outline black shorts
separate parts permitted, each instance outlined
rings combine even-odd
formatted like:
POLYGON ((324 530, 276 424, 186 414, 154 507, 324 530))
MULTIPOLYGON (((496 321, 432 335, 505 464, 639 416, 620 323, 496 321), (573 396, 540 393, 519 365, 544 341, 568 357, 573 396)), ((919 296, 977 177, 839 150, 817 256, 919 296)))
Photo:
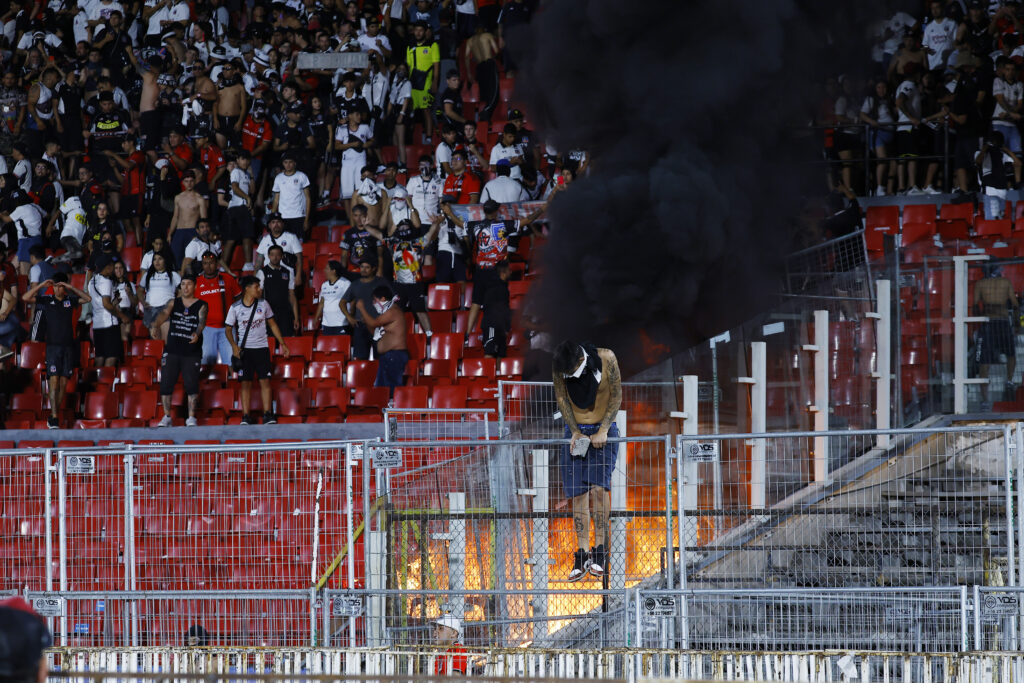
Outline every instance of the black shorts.
POLYGON ((964 168, 969 170, 974 168, 974 160, 978 150, 978 137, 975 135, 957 135, 956 139, 954 157, 955 162, 954 167, 956 169, 964 168))
POLYGON ((501 326, 490 326, 486 320, 482 327, 484 334, 484 353, 488 356, 499 358, 506 356, 507 348, 507 331, 501 326))
POLYGON ((976 356, 978 364, 987 365, 1001 363, 1001 355, 1005 355, 1009 359, 1014 358, 1015 342, 1013 331, 1009 321, 1004 319, 999 319, 982 323, 979 334, 976 350, 976 356))
POLYGON ((477 267, 474 272, 473 281, 472 303, 482 306, 485 302, 486 294, 489 288, 500 281, 495 268, 483 268, 477 267))
POLYGON ((242 368, 237 375, 241 381, 251 381, 254 379, 270 379, 273 368, 270 355, 269 348, 248 348, 243 350, 242 357, 242 368))
POLYGON ((228 209, 227 213, 226 228, 224 232, 223 239, 227 241, 239 242, 246 239, 254 239, 254 224, 252 215, 248 206, 236 206, 228 209))
POLYGON ((143 203, 144 195, 140 194, 123 194, 120 200, 119 215, 121 219, 125 220, 143 216, 143 203))
POLYGON ((449 251, 438 250, 436 257, 436 282, 442 283, 465 282, 467 277, 466 263, 464 257, 449 251))
POLYGON ((837 132, 835 136, 835 147, 837 152, 855 150, 861 147, 861 143, 860 136, 854 133, 842 132, 837 132))
POLYGON ((305 238, 305 230, 304 226, 305 222, 305 217, 296 217, 282 219, 284 230, 290 232, 301 238, 305 238))
POLYGON ((422 283, 398 283, 392 283, 392 289, 399 298, 399 302, 403 309, 410 312, 424 312, 427 310, 426 305, 426 286, 422 283))
POLYGON ((919 156, 921 152, 920 135, 914 129, 909 131, 897 131, 896 138, 896 147, 898 155, 904 157, 914 157, 919 156))
POLYGON ((93 329, 93 339, 96 357, 109 358, 115 358, 119 360, 123 360, 124 354, 124 348, 121 335, 121 328, 119 324, 107 328, 93 329))
POLYGON ((161 369, 160 392, 161 396, 168 396, 172 394, 179 375, 182 379, 186 395, 195 395, 199 393, 200 383, 200 370, 202 355, 186 356, 164 352, 161 359, 161 369))
POLYGON ((159 148, 162 138, 162 116, 160 112, 156 110, 151 110, 140 114, 139 120, 140 126, 140 131, 139 148, 143 151, 155 150, 159 148))
MULTIPOLYGON (((75 368, 74 357, 74 348, 71 346, 47 344, 45 351, 46 372, 47 376, 54 376, 70 378, 75 368)), ((117 339, 121 340, 119 334, 117 339)))

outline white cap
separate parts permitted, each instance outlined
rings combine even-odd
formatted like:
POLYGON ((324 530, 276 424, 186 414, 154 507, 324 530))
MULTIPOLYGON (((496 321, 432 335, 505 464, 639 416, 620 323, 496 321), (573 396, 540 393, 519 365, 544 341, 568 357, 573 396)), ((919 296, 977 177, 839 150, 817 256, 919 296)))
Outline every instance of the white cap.
POLYGON ((450 614, 445 614, 445 615, 430 622, 453 629, 457 634, 457 642, 461 642, 463 638, 463 630, 461 622, 459 619, 450 614))
POLYGON ((407 200, 408 194, 405 188, 399 186, 394 189, 392 193, 392 200, 399 199, 407 200))

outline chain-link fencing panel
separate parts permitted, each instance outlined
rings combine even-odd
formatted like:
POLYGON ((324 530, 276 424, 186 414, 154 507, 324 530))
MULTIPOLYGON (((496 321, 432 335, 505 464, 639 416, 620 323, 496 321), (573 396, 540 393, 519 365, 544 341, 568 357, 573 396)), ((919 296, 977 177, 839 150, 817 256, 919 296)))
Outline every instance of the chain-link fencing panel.
MULTIPOLYGON (((45 589, 52 586, 52 581, 56 576, 57 556, 53 551, 57 517, 56 477, 47 471, 47 460, 52 457, 52 452, 34 448, 23 442, 21 448, 0 451, 0 557, 0 590, 45 589), (50 563, 49 574, 47 568, 48 559, 50 563)), ((51 446, 53 442, 46 442, 46 446, 51 446)))
POLYGON ((487 624, 479 633, 487 645, 551 642, 590 637, 577 626, 561 632, 576 620, 570 616, 621 609, 621 593, 613 600, 600 591, 615 591, 662 574, 666 569, 665 546, 676 543, 666 511, 671 497, 666 490, 667 437, 633 437, 611 441, 605 448, 580 460, 570 457, 563 441, 466 441, 454 447, 451 442, 390 442, 367 446, 374 469, 368 496, 373 501, 371 531, 380 535, 367 550, 368 575, 387 577, 380 585, 367 585, 373 595, 386 590, 430 592, 434 597, 393 593, 369 606, 370 613, 384 615, 382 623, 371 624, 371 643, 411 644, 429 621, 449 613, 468 625, 487 624), (444 460, 406 463, 406 453, 441 446, 446 449, 444 460))
POLYGON ((683 480, 679 503, 688 569, 687 588, 829 587, 983 585, 1015 584, 1014 514, 1010 499, 1009 426, 978 426, 928 430, 772 435, 701 436, 683 443, 683 480), (826 467, 826 481, 814 482, 814 459, 835 457, 847 463, 841 468, 826 467))

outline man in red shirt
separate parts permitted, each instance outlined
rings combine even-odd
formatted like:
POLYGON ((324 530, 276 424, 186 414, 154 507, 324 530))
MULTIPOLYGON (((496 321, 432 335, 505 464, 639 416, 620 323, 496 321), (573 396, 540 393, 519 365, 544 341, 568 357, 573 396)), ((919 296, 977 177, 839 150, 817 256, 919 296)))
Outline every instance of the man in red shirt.
POLYGON ((262 162, 264 153, 269 149, 273 139, 273 128, 266 118, 266 107, 258 100, 253 106, 245 120, 242 130, 242 147, 250 152, 251 156, 250 170, 256 192, 252 193, 254 198, 260 198, 262 162))
POLYGON ((211 132, 207 129, 201 128, 196 131, 195 138, 199 162, 206 168, 206 182, 211 191, 215 188, 218 180, 225 171, 226 163, 221 149, 210 141, 211 132))
POLYGON ((110 151, 106 152, 107 156, 120 166, 122 173, 122 182, 120 204, 120 217, 122 221, 130 225, 134 232, 138 244, 144 244, 141 227, 145 189, 146 165, 146 155, 137 148, 137 136, 133 134, 127 134, 122 142, 122 154, 118 155, 110 151))
POLYGON ((207 365, 218 363, 218 356, 221 364, 229 365, 232 357, 232 347, 225 334, 225 318, 232 302, 241 292, 236 279, 228 273, 221 272, 217 256, 210 250, 202 255, 202 272, 196 280, 195 297, 207 302, 208 308, 206 326, 203 332, 203 351, 202 364, 207 365))
POLYGON ((180 179, 182 174, 192 163, 194 156, 194 151, 191 146, 185 139, 183 130, 179 127, 175 127, 170 130, 167 142, 162 145, 162 156, 170 162, 170 167, 180 179))
POLYGON ((445 648, 435 659, 434 676, 468 675, 468 660, 465 648, 460 644, 463 637, 463 628, 460 620, 449 613, 431 622, 432 638, 435 644, 445 648))
POLYGON ((481 190, 481 182, 478 176, 466 168, 466 151, 458 149, 453 152, 450 164, 452 172, 445 180, 443 194, 447 196, 455 197, 455 204, 478 204, 481 190))

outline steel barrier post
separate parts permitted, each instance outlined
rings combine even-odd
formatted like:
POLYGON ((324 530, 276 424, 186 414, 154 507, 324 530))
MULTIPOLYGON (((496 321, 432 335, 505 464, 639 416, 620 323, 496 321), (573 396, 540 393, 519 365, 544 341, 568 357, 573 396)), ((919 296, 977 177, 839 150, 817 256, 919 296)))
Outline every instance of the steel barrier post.
POLYGON ((1016 535, 1014 525, 1014 513, 1012 483, 1012 468, 1011 451, 1013 447, 1011 440, 1011 425, 1004 425, 1003 432, 1006 513, 1008 558, 1008 586, 1017 586, 1016 545, 1016 535))
MULTIPOLYGON (((449 586, 451 591, 464 591, 465 587, 466 557, 466 505, 464 492, 449 492, 448 497, 450 518, 448 525, 448 560, 449 586)), ((465 596, 454 592, 448 604, 453 616, 464 622, 465 608, 465 596)))
MULTIPOLYGON (((66 506, 67 501, 66 482, 66 471, 64 453, 58 449, 56 453, 56 462, 58 493, 58 505, 57 509, 59 570, 58 583, 60 591, 68 591, 67 572, 67 549, 66 506)), ((65 602, 65 609, 59 620, 60 639, 62 644, 66 646, 68 642, 68 633, 67 606, 65 602)))
MULTIPOLYGON (((867 312, 866 317, 876 319, 876 338, 877 368, 872 377, 876 380, 875 393, 875 407, 876 429, 883 430, 890 428, 891 402, 891 307, 890 280, 876 280, 877 299, 875 312, 867 312)), ((878 434, 876 438, 876 448, 886 448, 889 444, 890 438, 888 434, 878 434)))
MULTIPOLYGON (((134 494, 134 467, 135 455, 132 444, 126 444, 122 458, 125 496, 124 505, 125 522, 124 526, 125 564, 125 586, 127 590, 135 590, 137 586, 137 575, 135 563, 135 541, 133 508, 134 494)), ((130 624, 126 626, 126 631, 131 633, 131 641, 134 646, 139 645, 139 626, 137 602, 133 600, 129 604, 129 618, 130 624)))
MULTIPOLYGON (((355 514, 352 492, 353 491, 352 468, 355 463, 354 457, 355 444, 348 444, 345 448, 346 464, 345 468, 346 486, 346 529, 347 549, 346 553, 347 561, 348 590, 355 590, 354 543, 353 515, 355 514)), ((353 645, 355 641, 356 627, 356 618, 351 616, 348 618, 349 636, 349 646, 353 645)))
POLYGON ((502 439, 506 437, 505 422, 504 388, 505 381, 503 380, 498 380, 497 385, 497 399, 498 421, 498 439, 502 439))
POLYGON ((968 603, 967 586, 963 584, 960 588, 960 651, 965 652, 969 650, 968 621, 968 612, 967 607, 968 603))
POLYGON ((989 261, 989 255, 954 256, 954 316, 953 320, 954 336, 954 414, 963 414, 967 412, 967 399, 966 390, 968 384, 989 384, 989 378, 967 378, 967 323, 985 322, 989 319, 984 316, 969 316, 967 269, 967 261, 989 261))
POLYGON ((984 649, 984 645, 982 641, 981 622, 981 602, 980 588, 977 584, 973 586, 973 615, 974 637, 974 645, 973 650, 977 651, 984 649))
POLYGON ((535 619, 534 626, 534 641, 546 639, 549 634, 548 607, 547 595, 549 574, 548 569, 550 563, 549 536, 549 522, 547 515, 549 508, 549 476, 548 453, 547 449, 533 449, 532 454, 532 481, 533 495, 532 508, 534 513, 533 524, 533 532, 531 556, 528 561, 531 566, 532 584, 535 590, 539 591, 531 601, 535 619))
MULTIPOLYGON (((750 385, 751 425, 751 433, 759 434, 766 433, 766 342, 751 342, 751 377, 736 378, 738 383, 750 385)), ((763 510, 766 506, 766 444, 764 438, 753 438, 752 443, 750 473, 750 505, 752 509, 763 510)))
MULTIPOLYGON (((698 507, 699 488, 701 483, 700 472, 701 463, 695 458, 691 457, 684 445, 682 437, 696 435, 698 431, 698 378, 692 374, 682 377, 683 387, 683 412, 676 415, 683 418, 682 433, 676 440, 677 460, 679 542, 681 563, 681 587, 685 590, 686 567, 691 559, 687 546, 696 544, 697 537, 698 521, 695 514, 698 507)), ((721 470, 720 459, 715 461, 715 489, 717 494, 721 470)), ((715 509, 721 509, 717 504, 715 509)))
MULTIPOLYGON (((1016 471, 1017 499, 1017 518, 1016 535, 1019 544, 1024 524, 1024 484, 1024 445, 1024 423, 1018 422, 1014 431, 1014 456, 1016 471)), ((1024 601, 1018 599, 1018 632, 1024 636, 1024 601)), ((1024 548, 1018 547, 1017 557, 1018 563, 1018 577, 1024 581, 1024 548)))
MULTIPOLYGON (((828 310, 815 310, 814 314, 815 336, 813 344, 805 345, 803 350, 812 352, 814 359, 814 403, 810 410, 814 413, 814 430, 818 432, 827 432, 829 428, 829 375, 828 370, 829 314, 828 310)), ((830 475, 829 458, 829 441, 827 437, 821 436, 814 438, 814 482, 819 483, 827 483, 830 475)))
MULTIPOLYGON (((609 515, 610 546, 607 550, 607 556, 610 560, 608 588, 612 590, 623 590, 625 586, 626 556, 627 537, 626 532, 626 518, 620 514, 627 510, 627 482, 626 471, 628 460, 628 445, 624 441, 617 444, 617 455, 611 478, 611 515, 609 515)), ((626 438, 627 433, 627 418, 625 410, 618 410, 615 420, 620 437, 626 438)), ((595 528, 595 538, 599 537, 595 528)))

